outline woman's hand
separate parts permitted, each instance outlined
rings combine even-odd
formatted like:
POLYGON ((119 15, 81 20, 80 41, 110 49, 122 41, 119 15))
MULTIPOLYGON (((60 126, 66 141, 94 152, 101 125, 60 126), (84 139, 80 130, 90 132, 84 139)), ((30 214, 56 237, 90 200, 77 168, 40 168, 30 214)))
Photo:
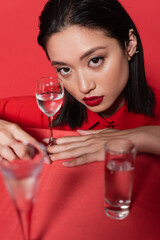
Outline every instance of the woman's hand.
POLYGON ((131 140, 135 144, 137 148, 137 152, 141 153, 142 152, 160 154, 160 126, 146 126, 137 128, 126 130, 106 129, 98 130, 87 130, 89 131, 79 130, 80 136, 74 136, 58 138, 56 140, 56 145, 48 147, 48 151, 51 155, 51 160, 53 161, 67 159, 75 158, 75 159, 63 163, 63 165, 69 167, 81 165, 92 162, 97 161, 104 161, 104 146, 105 142, 106 142, 112 138, 127 138, 131 140))
POLYGON ((36 140, 24 131, 17 125, 13 123, 8 122, 3 120, 0 120, 0 152, 1 156, 10 161, 11 161, 18 157, 19 158, 21 158, 25 156, 26 152, 24 147, 20 142, 20 141, 34 143, 32 142, 36 142, 36 140))
POLYGON ((128 131, 126 130, 122 131, 114 129, 103 129, 99 130, 87 130, 89 131, 80 130, 78 131, 80 135, 81 136, 74 136, 58 138, 56 140, 56 145, 52 146, 47 149, 50 154, 53 154, 50 156, 52 161, 75 158, 74 160, 71 160, 63 163, 63 165, 69 167, 76 166, 96 161, 103 161, 104 159, 104 145, 109 139, 117 137, 127 137, 128 133, 128 131))

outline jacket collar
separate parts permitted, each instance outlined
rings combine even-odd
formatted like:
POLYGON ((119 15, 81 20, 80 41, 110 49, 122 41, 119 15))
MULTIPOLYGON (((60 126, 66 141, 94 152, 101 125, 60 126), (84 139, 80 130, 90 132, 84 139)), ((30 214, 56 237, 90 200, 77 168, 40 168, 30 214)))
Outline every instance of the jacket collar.
POLYGON ((94 129, 111 128, 116 128, 120 129, 121 127, 121 125, 125 117, 126 117, 127 109, 126 105, 124 104, 116 113, 111 116, 107 118, 103 118, 100 114, 93 112, 88 109, 87 110, 87 121, 83 123, 82 128, 87 130, 94 129))

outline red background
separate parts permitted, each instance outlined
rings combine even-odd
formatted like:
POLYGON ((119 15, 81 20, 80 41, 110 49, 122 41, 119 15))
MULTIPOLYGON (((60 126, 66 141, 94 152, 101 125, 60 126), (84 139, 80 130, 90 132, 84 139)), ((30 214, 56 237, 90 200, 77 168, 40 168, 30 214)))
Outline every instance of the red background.
MULTIPOLYGON (((0 4, 0 79, 0 98, 14 96, 34 95, 34 92, 36 79, 46 75, 53 75, 55 73, 44 53, 37 43, 38 27, 38 18, 43 7, 47 0, 10 0, 6 1, 2 0, 0 4)), ((139 31, 143 44, 144 50, 146 71, 149 82, 160 89, 159 77, 160 75, 159 70, 160 30, 159 26, 160 18, 159 14, 160 2, 159 0, 142 0, 138 1, 134 0, 119 0, 121 2, 133 19, 139 31)))

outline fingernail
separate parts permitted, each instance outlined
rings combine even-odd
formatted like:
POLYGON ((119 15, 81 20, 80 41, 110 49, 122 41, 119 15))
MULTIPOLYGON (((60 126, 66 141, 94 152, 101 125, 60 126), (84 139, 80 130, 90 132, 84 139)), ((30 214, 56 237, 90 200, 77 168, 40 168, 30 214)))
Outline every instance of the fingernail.
POLYGON ((62 165, 66 167, 71 166, 72 166, 71 162, 63 162, 62 165))
POLYGON ((50 155, 50 158, 53 162, 55 159, 54 155, 50 155))
POLYGON ((48 143, 49 139, 50 138, 46 138, 41 140, 43 141, 41 142, 48 143))
POLYGON ((44 159, 44 163, 48 164, 49 166, 51 163, 51 161, 49 157, 45 156, 44 159))

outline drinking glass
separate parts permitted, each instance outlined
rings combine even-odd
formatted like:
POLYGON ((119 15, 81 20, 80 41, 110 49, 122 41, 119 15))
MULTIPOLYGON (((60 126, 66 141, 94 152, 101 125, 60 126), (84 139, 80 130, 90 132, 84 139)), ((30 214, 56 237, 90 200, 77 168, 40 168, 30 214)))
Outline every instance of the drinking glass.
POLYGON ((63 103, 64 91, 61 79, 60 79, 56 77, 44 77, 37 80, 36 97, 38 106, 43 113, 48 116, 49 120, 49 124, 50 134, 48 146, 54 145, 53 130, 53 118, 55 114, 59 111, 63 103))
POLYGON ((24 240, 30 240, 30 226, 31 216, 33 205, 35 201, 38 188, 40 180, 40 174, 42 170, 44 153, 40 146, 40 145, 31 144, 19 143, 19 150, 20 152, 24 151, 23 157, 19 158, 17 157, 11 161, 6 160, 8 159, 1 154, 6 151, 6 147, 4 146, 1 147, 0 160, 0 170, 4 180, 4 182, 12 200, 14 204, 16 211, 18 215, 22 230, 24 240))
POLYGON ((105 211, 106 215, 112 218, 117 219, 122 219, 126 218, 129 214, 131 204, 131 200, 133 180, 134 171, 135 167, 136 149, 134 144, 129 140, 125 138, 121 139, 113 139, 109 141, 105 144, 105 204, 104 202, 105 207, 105 211))

